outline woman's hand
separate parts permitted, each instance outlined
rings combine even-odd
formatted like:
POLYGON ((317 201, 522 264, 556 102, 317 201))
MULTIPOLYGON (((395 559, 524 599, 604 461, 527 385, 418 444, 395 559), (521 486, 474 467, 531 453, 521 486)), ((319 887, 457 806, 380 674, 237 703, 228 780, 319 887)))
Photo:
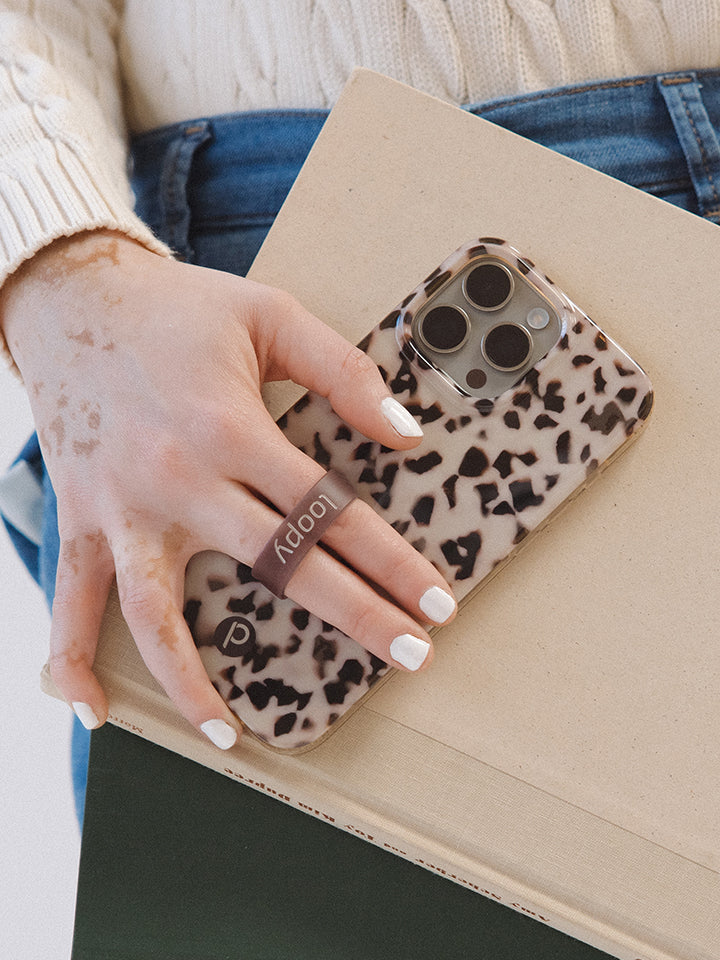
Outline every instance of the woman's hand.
MULTIPOLYGON (((260 385, 267 380, 290 379, 328 397, 338 415, 367 436, 395 449, 410 449, 421 439, 415 421, 391 398, 373 362, 284 293, 232 275, 164 259, 123 236, 96 231, 56 242, 29 261, 5 286, 0 303, 0 321, 27 388, 48 470, 57 495, 60 549, 50 646, 50 668, 55 684, 87 726, 100 726, 107 717, 107 700, 92 670, 101 617, 115 575, 122 611, 145 662, 183 715, 221 747, 232 746, 241 725, 210 684, 182 615, 185 566, 192 555, 205 549, 219 550, 251 566, 279 522, 263 498, 287 514, 323 474, 322 468, 286 441, 261 402, 260 385)), ((455 613, 450 589, 438 572, 364 503, 354 500, 327 532, 323 540, 370 580, 383 584, 395 602, 382 598, 362 579, 318 547, 312 549, 286 587, 287 596, 337 627, 384 660, 405 669, 425 668, 432 659, 431 641, 417 620, 445 622, 455 613)))

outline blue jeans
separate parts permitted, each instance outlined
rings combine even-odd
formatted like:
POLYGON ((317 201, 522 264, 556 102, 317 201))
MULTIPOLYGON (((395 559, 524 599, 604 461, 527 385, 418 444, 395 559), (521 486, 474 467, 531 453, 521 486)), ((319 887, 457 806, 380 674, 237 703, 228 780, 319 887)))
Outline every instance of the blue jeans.
MULTIPOLYGON (((259 111, 194 120, 165 127, 136 137, 132 143, 133 181, 139 214, 184 260, 240 274, 246 273, 327 116, 325 110, 259 111)), ((718 224, 720 217, 720 71, 687 72, 585 84, 503 99, 467 107, 471 112, 718 224)), ((55 497, 34 435, 16 461, 42 504, 41 523, 5 523, 22 558, 52 604, 59 546, 55 497)), ((76 720, 73 733, 74 780, 78 813, 82 820, 89 736, 76 720)))

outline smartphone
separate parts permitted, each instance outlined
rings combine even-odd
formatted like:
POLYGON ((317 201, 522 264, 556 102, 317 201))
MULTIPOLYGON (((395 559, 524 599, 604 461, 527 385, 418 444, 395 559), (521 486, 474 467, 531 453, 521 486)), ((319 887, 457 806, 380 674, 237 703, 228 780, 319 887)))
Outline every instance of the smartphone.
MULTIPOLYGON (((460 604, 505 563, 520 546, 624 449, 648 419, 653 403, 652 385, 644 371, 527 258, 501 239, 480 238, 456 250, 393 310, 360 345, 378 366, 391 392, 423 426, 424 441, 412 451, 397 452, 362 436, 338 418, 324 398, 307 393, 278 423, 292 442, 327 469, 335 468, 351 482, 359 495, 444 574, 460 604)), ((185 615, 211 681, 248 730, 270 747, 298 752, 320 742, 392 669, 347 636, 288 599, 279 599, 252 579, 250 568, 224 555, 207 551, 191 559, 186 576, 185 615)))

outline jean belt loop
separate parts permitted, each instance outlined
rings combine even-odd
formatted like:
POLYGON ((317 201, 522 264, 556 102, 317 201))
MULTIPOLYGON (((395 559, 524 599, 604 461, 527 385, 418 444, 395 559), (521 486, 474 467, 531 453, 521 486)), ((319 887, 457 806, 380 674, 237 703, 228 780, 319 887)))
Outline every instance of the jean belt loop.
POLYGON ((212 138, 211 122, 199 119, 180 129, 177 136, 170 141, 163 158, 160 179, 159 201, 163 223, 161 231, 178 259, 183 260, 192 259, 192 250, 190 240, 191 211, 188 199, 188 183, 195 154, 202 145, 212 138))
POLYGON ((720 144, 702 98, 702 83, 694 72, 660 75, 657 79, 659 90, 663 97, 685 158, 696 195, 700 215, 714 223, 720 223, 720 144))

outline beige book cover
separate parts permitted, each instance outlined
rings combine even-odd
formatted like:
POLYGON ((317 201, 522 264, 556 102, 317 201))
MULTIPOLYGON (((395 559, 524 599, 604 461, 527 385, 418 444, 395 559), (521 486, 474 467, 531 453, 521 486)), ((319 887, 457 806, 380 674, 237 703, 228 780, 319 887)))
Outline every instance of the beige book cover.
MULTIPOLYGON (((394 675, 321 745, 301 756, 279 755, 246 738, 228 754, 220 753, 178 717, 141 662, 113 598, 105 621, 96 670, 110 696, 112 721, 237 779, 626 960, 717 960, 720 955, 720 592, 720 533, 715 506, 720 463, 716 398, 720 364, 720 232, 718 228, 455 108, 364 69, 353 74, 252 268, 254 278, 289 290, 309 308, 352 340, 359 340, 454 249, 478 235, 506 238, 547 273, 648 371, 657 392, 654 413, 638 440, 465 606, 455 622, 437 634, 435 663, 422 677, 394 675)), ((292 401, 293 389, 269 393, 268 403, 277 415, 292 401)))

